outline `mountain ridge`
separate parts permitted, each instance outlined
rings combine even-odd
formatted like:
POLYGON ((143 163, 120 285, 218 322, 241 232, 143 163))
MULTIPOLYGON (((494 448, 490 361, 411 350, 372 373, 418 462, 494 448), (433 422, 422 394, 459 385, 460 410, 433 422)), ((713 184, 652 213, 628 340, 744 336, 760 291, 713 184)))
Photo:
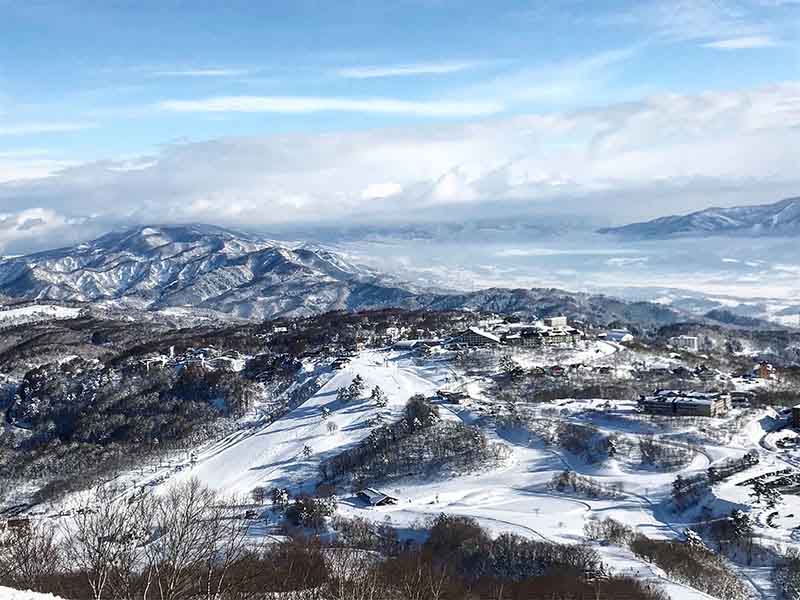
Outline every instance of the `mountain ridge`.
POLYGON ((260 320, 278 317, 302 317, 336 310, 359 311, 392 308, 416 310, 463 310, 486 311, 530 317, 563 314, 595 321, 635 320, 653 324, 671 323, 677 321, 680 313, 651 303, 633 303, 602 295, 579 294, 555 289, 517 289, 495 288, 466 293, 424 289, 356 264, 320 245, 286 243, 218 227, 199 225, 148 225, 111 233, 80 245, 0 260, 0 295, 16 300, 111 304, 117 309, 156 311, 180 309, 211 312, 247 320, 260 320))
POLYGON ((617 235, 624 238, 641 239, 662 239, 676 237, 691 237, 703 235, 736 235, 746 237, 771 236, 800 236, 800 196, 782 199, 776 203, 724 208, 713 207, 683 215, 666 216, 648 221, 633 223, 624 226, 599 229, 597 233, 617 235))

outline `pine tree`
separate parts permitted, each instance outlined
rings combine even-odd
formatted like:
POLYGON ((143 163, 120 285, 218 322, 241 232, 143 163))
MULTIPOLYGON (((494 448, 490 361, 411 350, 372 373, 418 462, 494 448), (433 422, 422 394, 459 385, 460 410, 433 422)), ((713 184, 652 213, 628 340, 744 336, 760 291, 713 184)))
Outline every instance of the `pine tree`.
POLYGON ((765 498, 768 493, 767 488, 765 484, 762 480, 756 480, 753 484, 751 495, 751 498, 753 498, 753 503, 757 505, 761 503, 765 498))
POLYGON ((387 406, 388 400, 385 394, 381 388, 376 385, 372 390, 370 398, 374 401, 379 408, 383 408, 387 406))
POLYGON ((351 399, 358 399, 362 394, 364 390, 364 381, 362 377, 357 374, 351 383, 348 389, 351 399))

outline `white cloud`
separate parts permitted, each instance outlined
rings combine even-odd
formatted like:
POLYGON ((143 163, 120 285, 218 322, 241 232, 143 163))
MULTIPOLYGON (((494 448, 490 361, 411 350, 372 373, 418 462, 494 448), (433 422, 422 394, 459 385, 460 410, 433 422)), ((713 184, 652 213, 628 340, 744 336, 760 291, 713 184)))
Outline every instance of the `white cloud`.
POLYGON ((0 185, 0 206, 12 213, 37 207, 67 216, 98 215, 93 222, 176 222, 199 221, 242 226, 276 226, 284 224, 402 221, 500 215, 504 211, 532 211, 548 202, 552 209, 577 214, 593 214, 625 221, 728 202, 723 198, 767 202, 800 190, 794 148, 800 147, 800 82, 762 88, 691 95, 661 95, 637 102, 567 113, 551 113, 487 119, 471 123, 345 133, 303 134, 227 139, 167 145, 157 155, 73 166, 43 178, 0 185))
POLYGON ((196 113, 201 112, 216 113, 220 112, 241 113, 293 113, 298 114, 322 112, 349 112, 415 115, 433 117, 463 117, 493 114, 503 110, 502 104, 496 102, 422 101, 413 101, 385 98, 344 98, 293 96, 223 96, 194 100, 166 100, 157 104, 157 108, 164 111, 196 113))
POLYGON ((0 136, 20 136, 55 133, 68 133, 93 128, 96 124, 84 122, 30 122, 32 123, 0 124, 0 136))
POLYGON ((486 63, 477 61, 447 61, 443 62, 415 63, 410 64, 375 66, 357 66, 338 69, 335 74, 343 78, 362 79, 428 75, 449 74, 474 69, 486 63))
POLYGON ((778 45, 778 42, 768 36, 747 36, 720 40, 704 44, 705 47, 723 50, 752 49, 774 47, 778 45))
POLYGON ((604 23, 634 26, 645 32, 670 41, 700 41, 706 44, 720 44, 711 46, 726 49, 725 44, 744 44, 740 48, 764 47, 765 43, 781 38, 783 32, 791 32, 794 20, 785 13, 800 6, 795 0, 640 0, 630 10, 599 18, 604 23))
POLYGON ((380 199, 389 197, 400 193, 403 189, 402 185, 392 182, 386 182, 382 183, 374 183, 367 186, 363 191, 361 195, 362 199, 380 199))

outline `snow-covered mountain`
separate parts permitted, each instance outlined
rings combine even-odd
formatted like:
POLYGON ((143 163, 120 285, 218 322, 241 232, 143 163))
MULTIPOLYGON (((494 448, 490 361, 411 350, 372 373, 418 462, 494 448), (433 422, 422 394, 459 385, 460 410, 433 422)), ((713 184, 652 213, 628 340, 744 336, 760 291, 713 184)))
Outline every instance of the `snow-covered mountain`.
POLYGON ((667 216, 646 222, 630 224, 620 227, 602 229, 598 232, 640 239, 655 239, 680 236, 719 235, 773 236, 800 236, 800 197, 793 197, 772 204, 723 208, 711 208, 686 215, 667 216))
POLYGON ((132 307, 155 309, 186 306, 210 309, 246 318, 264 318, 282 315, 307 315, 337 309, 355 310, 398 303, 412 293, 369 270, 350 263, 340 256, 323 249, 306 246, 295 247, 259 237, 210 226, 186 225, 182 226, 147 226, 109 234, 78 246, 0 260, 0 293, 16 298, 86 302, 107 301, 132 307))
POLYGON ((12 300, 91 303, 104 309, 157 310, 170 315, 212 314, 258 320, 284 316, 307 316, 334 310, 354 311, 386 308, 490 311, 523 316, 564 314, 593 321, 630 320, 648 324, 673 323, 678 317, 676 311, 655 304, 626 302, 600 295, 579 294, 553 289, 511 289, 495 288, 466 293, 445 292, 420 289, 390 276, 350 262, 338 254, 318 246, 287 244, 248 234, 206 225, 145 226, 109 234, 78 246, 0 260, 0 294, 12 300))

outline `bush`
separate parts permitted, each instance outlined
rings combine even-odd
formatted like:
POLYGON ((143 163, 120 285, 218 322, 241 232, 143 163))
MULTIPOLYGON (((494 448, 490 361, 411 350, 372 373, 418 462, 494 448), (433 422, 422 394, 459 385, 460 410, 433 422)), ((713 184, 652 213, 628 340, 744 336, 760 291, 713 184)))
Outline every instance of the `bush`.
POLYGON ((589 540, 607 542, 615 545, 624 546, 628 546, 636 536, 636 532, 630 527, 609 517, 602 520, 590 520, 585 523, 584 528, 584 534, 589 540))
POLYGON ((297 526, 320 529, 324 526, 326 517, 330 517, 335 513, 336 507, 336 501, 332 498, 317 498, 307 495, 296 497, 292 504, 286 509, 285 514, 286 519, 291 523, 297 526))
POLYGON ((561 473, 554 475, 548 485, 549 488, 557 491, 563 493, 569 492, 590 498, 619 498, 623 496, 617 488, 606 485, 590 477, 580 475, 572 471, 565 470, 561 473))

